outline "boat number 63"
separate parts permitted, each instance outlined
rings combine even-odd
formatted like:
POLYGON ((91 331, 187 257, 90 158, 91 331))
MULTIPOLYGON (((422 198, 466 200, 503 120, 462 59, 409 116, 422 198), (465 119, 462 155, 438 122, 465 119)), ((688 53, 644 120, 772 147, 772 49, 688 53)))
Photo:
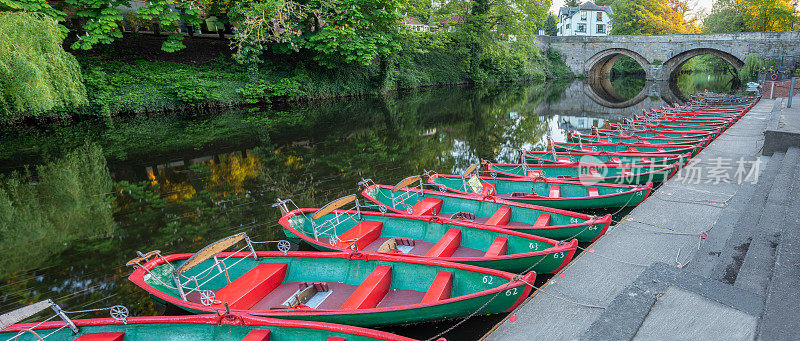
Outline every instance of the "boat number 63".
POLYGON ((557 259, 560 258, 565 258, 565 253, 563 252, 558 252, 560 253, 556 253, 552 256, 557 259))

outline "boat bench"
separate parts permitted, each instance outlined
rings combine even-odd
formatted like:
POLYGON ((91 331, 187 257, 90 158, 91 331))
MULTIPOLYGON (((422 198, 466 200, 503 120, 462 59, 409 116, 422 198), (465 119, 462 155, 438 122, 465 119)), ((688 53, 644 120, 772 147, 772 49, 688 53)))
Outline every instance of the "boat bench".
POLYGON ((392 276, 392 267, 381 265, 375 268, 372 272, 355 290, 342 305, 339 309, 344 310, 366 309, 376 307, 388 292, 391 286, 392 276))
POLYGON ((439 271, 422 299, 421 303, 433 303, 450 298, 451 297, 452 281, 453 275, 451 272, 443 271, 439 271))
POLYGON ((549 197, 552 198, 560 198, 561 196, 561 192, 560 185, 551 185, 550 188, 549 193, 549 197))
POLYGON ((377 239, 378 239, 382 231, 383 223, 374 221, 362 221, 347 231, 338 236, 340 240, 337 244, 338 247, 351 248, 354 244, 358 250, 362 250, 377 239))
POLYGON ((498 235, 488 249, 484 255, 484 257, 492 257, 504 255, 507 253, 508 242, 507 238, 498 235))
POLYGON ((599 192, 598 188, 594 187, 589 187, 588 190, 588 196, 591 197, 595 197, 599 196, 599 192))
POLYGON ((487 225, 495 225, 502 226, 507 225, 510 221, 511 211, 510 207, 506 206, 502 206, 484 223, 487 225))
POLYGON ((440 213, 443 205, 443 200, 436 198, 426 198, 412 206, 411 216, 432 216, 440 213))
POLYGON ((269 341, 271 337, 270 332, 269 330, 261 329, 254 329, 249 332, 241 341, 269 341))
POLYGON ((124 332, 103 332, 101 333, 96 333, 86 334, 79 337, 74 340, 76 341, 123 341, 124 337, 124 332))
POLYGON ((546 213, 542 213, 544 214, 540 214, 534 224, 534 227, 540 227, 549 226, 551 221, 551 215, 546 213))
POLYGON ((425 255, 427 257, 449 257, 453 255, 453 254, 460 245, 461 239, 461 231, 458 229, 451 228, 431 247, 425 255))
POLYGON ((236 309, 247 310, 253 306, 282 283, 285 277, 287 271, 288 265, 284 263, 264 263, 255 267, 215 293, 215 299, 221 302, 221 304, 228 303, 231 309, 236 309))

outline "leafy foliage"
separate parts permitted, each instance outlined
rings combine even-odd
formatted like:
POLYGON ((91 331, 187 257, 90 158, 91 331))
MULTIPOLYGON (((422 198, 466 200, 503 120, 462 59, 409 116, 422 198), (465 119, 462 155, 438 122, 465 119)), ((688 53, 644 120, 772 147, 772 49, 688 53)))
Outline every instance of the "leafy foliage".
POLYGON ((80 68, 75 58, 63 50, 61 44, 64 38, 63 33, 52 19, 41 13, 19 12, 5 13, 0 13, 0 120, 10 120, 25 116, 39 115, 46 111, 80 106, 87 103, 86 92, 81 80, 80 68))
POLYGON ((619 35, 668 34, 698 33, 698 29, 694 23, 687 20, 688 4, 681 0, 611 0, 610 5, 613 11, 612 19, 614 24, 612 30, 612 34, 619 35))
POLYGON ((746 56, 745 62, 743 66, 740 70, 738 75, 741 82, 746 82, 755 81, 758 76, 759 72, 761 72, 764 66, 761 56, 758 54, 750 54, 746 56))

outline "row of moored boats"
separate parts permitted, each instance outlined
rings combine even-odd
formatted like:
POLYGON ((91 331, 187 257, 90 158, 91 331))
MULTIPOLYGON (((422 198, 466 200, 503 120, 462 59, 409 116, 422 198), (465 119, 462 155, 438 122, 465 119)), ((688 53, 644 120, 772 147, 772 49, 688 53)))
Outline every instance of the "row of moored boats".
POLYGON ((670 178, 693 157, 746 113, 759 99, 699 93, 691 105, 652 109, 634 117, 585 134, 573 133, 569 143, 550 142, 547 151, 520 151, 518 164, 481 163, 470 167, 460 175, 428 174, 411 176, 390 187, 365 180, 359 183, 363 199, 354 194, 340 198, 320 208, 296 208, 291 200, 280 200, 274 205, 284 213, 279 222, 289 240, 305 242, 321 252, 291 251, 290 241, 256 242, 242 232, 218 241, 194 253, 163 255, 158 250, 139 255, 127 264, 136 268, 128 279, 150 294, 156 304, 196 315, 181 316, 129 317, 124 306, 110 307, 111 318, 71 320, 54 302, 44 301, 0 316, 0 340, 129 340, 150 339, 173 340, 403 340, 407 338, 363 327, 405 324, 511 311, 530 294, 537 273, 556 273, 571 261, 580 242, 591 242, 604 235, 612 221, 611 215, 594 215, 570 211, 635 206, 642 202, 657 184, 670 178), (53 310, 54 320, 41 323, 15 324, 45 309, 53 310), (278 251, 259 251, 267 243, 276 243, 278 251))

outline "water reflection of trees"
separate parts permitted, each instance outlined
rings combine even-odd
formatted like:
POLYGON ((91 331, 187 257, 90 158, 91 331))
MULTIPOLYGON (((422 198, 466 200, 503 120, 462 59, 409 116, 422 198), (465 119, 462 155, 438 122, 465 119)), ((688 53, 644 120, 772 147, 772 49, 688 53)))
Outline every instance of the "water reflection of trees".
POLYGON ((51 255, 56 254, 67 248, 71 241, 106 235, 113 233, 111 181, 102 151, 95 145, 86 144, 56 159, 37 166, 34 170, 27 169, 0 177, 0 262, 0 279, 9 274, 37 267, 51 255))
MULTIPOLYGON (((539 103, 554 97, 544 85, 499 85, 467 89, 459 87, 405 92, 356 100, 318 102, 272 109, 238 110, 212 117, 195 117, 190 120, 163 119, 163 131, 139 119, 103 123, 105 131, 90 129, 96 133, 80 135, 96 143, 113 145, 104 153, 113 161, 110 166, 115 182, 97 180, 102 171, 81 169, 85 181, 94 185, 105 183, 114 193, 113 229, 105 230, 112 237, 99 239, 86 235, 75 235, 73 241, 59 241, 64 247, 52 248, 52 257, 44 257, 28 267, 38 269, 31 272, 10 271, 11 275, 0 278, 6 298, 0 309, 4 311, 39 298, 52 298, 69 307, 127 304, 135 314, 152 314, 154 309, 145 294, 127 282, 126 277, 130 270, 122 265, 139 250, 161 249, 163 253, 193 252, 210 242, 244 230, 256 240, 272 240, 284 238, 276 222, 280 212, 270 206, 278 198, 292 198, 301 206, 318 206, 331 199, 357 191, 356 183, 363 176, 384 183, 393 183, 408 175, 421 173, 425 168, 447 173, 462 169, 482 158, 503 161, 513 161, 517 148, 538 143, 548 131, 546 121, 540 121, 534 109, 539 103)), ((94 148, 94 167, 107 172, 101 148, 94 148)), ((40 148, 54 153, 62 149, 54 146, 40 148)), ((29 141, 46 141, 45 134, 29 141)), ((87 129, 82 124, 73 129, 87 129)))

